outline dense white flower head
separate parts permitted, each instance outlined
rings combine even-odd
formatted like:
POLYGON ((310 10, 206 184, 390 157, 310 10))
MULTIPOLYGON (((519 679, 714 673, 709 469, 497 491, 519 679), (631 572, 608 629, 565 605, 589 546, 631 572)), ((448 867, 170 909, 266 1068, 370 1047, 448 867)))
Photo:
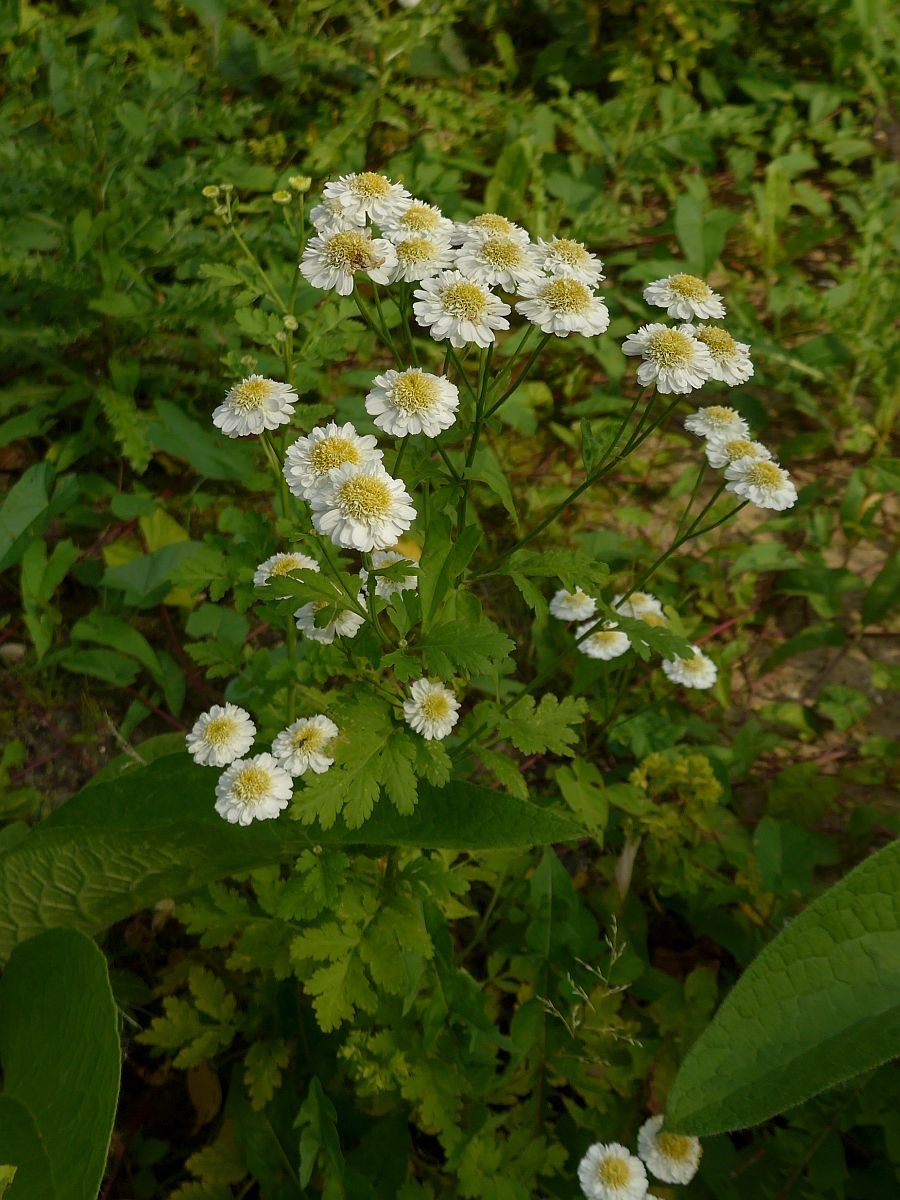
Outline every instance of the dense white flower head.
POLYGON ((461 244, 477 236, 486 237, 507 237, 516 240, 523 245, 527 245, 530 241, 530 236, 525 229, 499 214, 490 212, 481 214, 473 218, 469 222, 457 223, 455 229, 454 240, 461 244))
POLYGON ((272 556, 257 566, 253 578, 254 585, 258 587, 266 586, 272 578, 276 578, 288 575, 295 571, 303 569, 312 570, 318 572, 320 568, 316 560, 309 556, 298 552, 281 552, 272 556))
POLYGON ((328 753, 332 741, 339 733, 337 725, 326 716, 318 714, 311 717, 299 718, 277 735, 273 743, 272 752, 281 767, 293 776, 303 775, 308 769, 319 775, 328 770, 335 761, 328 753))
POLYGON ((432 338, 437 341, 449 340, 453 347, 460 348, 472 343, 484 348, 495 340, 495 329, 509 329, 506 317, 511 308, 485 287, 467 278, 458 271, 450 270, 424 281, 421 288, 415 291, 413 308, 417 323, 430 331, 432 338))
POLYGON ((359 435, 350 422, 340 426, 333 421, 324 426, 315 428, 307 435, 296 440, 287 450, 283 471, 290 490, 294 495, 308 500, 325 486, 330 475, 334 470, 348 465, 359 467, 371 462, 381 462, 384 453, 377 448, 377 438, 373 435, 359 435))
POLYGON ((338 546, 364 552, 392 547, 411 525, 416 514, 402 481, 392 478, 379 462, 369 462, 360 467, 349 465, 337 468, 329 477, 327 486, 310 498, 313 524, 319 533, 329 537, 338 546))
POLYGON ((575 592, 571 593, 565 589, 558 590, 550 601, 549 610, 552 615, 562 620, 569 621, 577 620, 586 621, 593 617, 596 611, 596 602, 581 589, 577 587, 575 592))
POLYGON ((734 437, 715 435, 706 439, 704 448, 709 465, 715 468, 721 468, 738 459, 748 457, 770 460, 772 456, 771 452, 761 443, 741 437, 734 437))
POLYGON ((693 335, 691 325, 673 328, 661 323, 651 323, 640 328, 636 333, 627 336, 622 348, 626 355, 640 355, 643 359, 638 368, 637 380, 644 388, 654 384, 661 394, 685 394, 700 388, 711 376, 713 364, 708 348, 693 335))
POLYGON ((618 629, 616 621, 590 621, 576 628, 577 647, 581 652, 594 659, 609 660, 616 658, 627 652, 630 647, 630 639, 625 633, 618 629))
POLYGON ((605 1144, 597 1143, 589 1148, 579 1165, 577 1174, 584 1195, 590 1200, 645 1200, 648 1186, 647 1176, 643 1163, 629 1152, 623 1145, 616 1143, 605 1144))
POLYGON ((394 213, 382 220, 380 227, 384 236, 395 242, 413 235, 427 236, 442 241, 449 242, 455 233, 455 223, 444 216, 439 208, 414 198, 409 206, 398 213, 394 213))
POLYGON ((363 272, 374 282, 387 285, 392 281, 397 265, 397 254, 393 243, 381 238, 373 239, 368 232, 355 228, 323 233, 310 239, 304 251, 299 270, 313 287, 323 290, 334 290, 344 297, 353 293, 355 273, 363 272))
POLYGON ((254 373, 229 389, 223 402, 213 412, 212 419, 215 426, 228 436, 234 438, 273 429, 290 421, 299 397, 291 385, 274 381, 254 373))
POLYGON ((345 230, 358 228, 356 222, 349 217, 339 199, 323 199, 311 209, 309 215, 310 222, 320 235, 326 235, 345 230))
MULTIPOLYGON (((377 573, 379 568, 383 568, 400 563, 408 563, 415 566, 415 561, 396 551, 373 551, 372 556, 372 565, 376 570, 375 594, 384 599, 388 599, 395 594, 408 590, 415 590, 419 582, 416 574, 403 576, 398 580, 386 578, 377 573)), ((360 581, 365 589, 369 576, 369 572, 362 568, 359 573, 360 581)))
POLYGON ((370 220, 382 227, 384 222, 397 216, 411 203, 412 197, 402 185, 393 183, 383 175, 369 171, 344 175, 337 180, 326 183, 323 194, 326 200, 335 199, 341 204, 347 217, 362 227, 370 220))
POLYGON ((376 376, 365 400, 366 411, 374 417, 376 426, 393 436, 424 433, 427 437, 435 437, 454 424, 459 403, 458 388, 445 377, 426 372, 414 366, 404 371, 388 370, 385 374, 376 376))
POLYGON ((571 239, 554 237, 549 242, 538 238, 538 246, 543 270, 551 275, 574 279, 590 287, 596 287, 604 278, 602 261, 587 250, 583 244, 571 239))
POLYGON ((595 295, 587 285, 574 278, 563 276, 545 277, 536 282, 523 284, 518 291, 525 299, 516 304, 516 311, 547 334, 564 337, 574 333, 590 336, 605 332, 609 325, 609 312, 601 297, 595 295))
POLYGON ((423 678, 414 682, 410 688, 410 698, 403 702, 403 717, 413 730, 421 734, 427 740, 441 740, 449 734, 457 722, 460 705, 452 691, 441 683, 423 678))
POLYGON ((215 810, 227 821, 245 826, 253 821, 277 818, 290 801, 293 788, 291 776, 278 764, 272 755, 264 753, 248 759, 236 761, 224 771, 217 783, 215 810))
POLYGON ((227 701, 224 706, 216 705, 200 716, 186 737, 186 748, 198 765, 219 767, 224 766, 241 757, 252 745, 256 732, 255 726, 247 711, 227 701))
POLYGON ((711 378, 725 383, 731 387, 743 385, 754 373, 749 344, 737 342, 726 330, 716 326, 691 326, 695 337, 706 346, 712 359, 711 378))
POLYGON ((638 1131, 638 1153, 654 1177, 665 1183, 688 1184, 697 1173, 702 1153, 702 1147, 698 1138, 690 1136, 674 1134, 662 1131, 663 1115, 657 1115, 647 1120, 638 1131))
POLYGON ((391 274, 391 281, 418 282, 434 276, 454 265, 456 254, 447 241, 421 234, 413 234, 401 239, 394 239, 397 260, 396 265, 391 274))
POLYGON ((509 292, 518 291, 523 284, 536 282, 543 277, 540 257, 535 248, 519 239, 503 235, 485 236, 481 233, 477 233, 464 242, 456 253, 455 267, 468 278, 488 287, 500 287, 509 292))
POLYGON ((625 599, 623 594, 614 595, 611 607, 624 616, 636 619, 645 619, 649 614, 660 618, 664 617, 662 604, 653 594, 639 591, 634 591, 625 599))
POLYGON ((741 438, 750 439, 749 424, 735 409, 724 406, 709 406, 700 409, 686 418, 684 423, 687 431, 704 438, 741 438))
POLYGON ((748 456, 731 461, 725 468, 726 489, 759 507, 781 511, 791 507, 797 502, 797 491, 787 471, 773 462, 759 457, 748 456))
POLYGON ((712 318, 717 319, 724 317, 726 311, 721 296, 714 292, 704 280, 690 274, 678 273, 653 282, 646 287, 643 294, 645 300, 652 305, 666 308, 668 316, 687 321, 696 318, 704 320, 712 318))
MULTIPOLYGON (((333 620, 324 626, 316 626, 315 615, 329 604, 326 600, 319 600, 305 604, 295 611, 294 616, 297 629, 309 639, 324 644, 332 644, 336 637, 355 637, 365 622, 365 618, 351 609, 341 610, 333 620)), ((363 596, 360 592, 357 597, 358 602, 363 603, 363 596)))
POLYGON ((692 646, 693 656, 688 659, 676 658, 672 660, 663 660, 662 669, 671 682, 690 688, 707 689, 714 685, 717 677, 717 668, 715 663, 700 650, 698 646, 692 646))

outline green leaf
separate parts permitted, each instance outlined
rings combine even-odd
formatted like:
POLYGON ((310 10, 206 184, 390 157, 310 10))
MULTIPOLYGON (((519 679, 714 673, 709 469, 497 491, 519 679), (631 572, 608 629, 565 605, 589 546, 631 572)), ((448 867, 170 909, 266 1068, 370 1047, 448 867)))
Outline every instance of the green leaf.
POLYGON ((544 551, 519 550, 512 555, 504 569, 517 575, 558 579, 566 590, 573 592, 580 588, 588 592, 599 590, 605 585, 609 570, 608 566, 591 555, 575 548, 544 551))
POLYGON ((308 828, 284 818, 242 828, 223 821, 213 809, 217 772, 194 765, 187 755, 179 752, 89 787, 50 814, 29 836, 0 854, 0 962, 22 938, 56 925, 94 933, 163 897, 175 897, 227 876, 292 859, 314 845, 408 846, 417 848, 484 849, 554 843, 578 838, 583 831, 565 817, 491 790, 456 781, 441 789, 420 781, 416 811, 405 817, 386 804, 358 829, 350 829, 339 816, 327 831, 317 824, 308 828))
POLYGON ((796 917, 761 953, 738 982, 682 1064, 669 1099, 667 1125, 679 1131, 701 1136, 754 1125, 900 1053, 900 841, 873 855, 796 917))
POLYGON ((422 627, 425 631, 430 624, 440 603, 449 592, 464 570, 475 551, 481 538, 481 531, 476 526, 468 526, 462 530, 456 543, 451 540, 451 526, 449 518, 440 514, 430 522, 420 563, 419 578, 419 593, 422 611, 422 627))
POLYGON ((499 729, 501 736, 506 737, 524 754, 543 753, 547 751, 571 757, 573 753, 572 747, 579 739, 581 732, 580 728, 586 708, 585 700, 568 697, 559 700, 553 695, 548 693, 542 696, 538 706, 532 696, 522 696, 511 708, 508 713, 499 717, 499 729))
POLYGON ((0 572, 16 562, 26 547, 23 538, 28 532, 32 536, 38 536, 42 531, 44 522, 38 523, 46 514, 49 504, 49 488, 55 471, 50 463, 42 462, 28 468, 8 493, 0 509, 0 572))
POLYGON ((483 618, 476 624, 464 621, 453 621, 433 626, 417 647, 428 670, 445 678, 461 670, 473 675, 491 673, 501 661, 506 660, 516 644, 492 621, 483 618))
POLYGON ((862 618, 864 626, 879 623, 891 609, 896 608, 900 600, 900 553, 895 552, 887 560, 879 573, 873 581, 863 600, 862 609, 862 618))
POLYGON ((326 1194, 335 1200, 345 1197, 346 1193, 343 1185, 344 1171, 344 1162, 337 1130, 337 1115, 334 1106, 327 1096, 317 1076, 313 1076, 310 1082, 308 1093, 301 1107, 294 1126, 301 1131, 299 1144, 300 1158, 300 1184, 304 1189, 308 1186, 317 1162, 320 1158, 327 1179, 326 1194))
POLYGON ((98 398, 115 437, 129 463, 136 472, 142 473, 148 466, 152 453, 149 431, 150 423, 145 413, 138 409, 133 397, 106 385, 101 385, 97 390, 98 398))
POLYGON ((839 625, 816 624, 789 638, 767 656, 760 668, 760 674, 766 674, 795 655, 825 646, 840 646, 846 643, 846 635, 839 625))
POLYGON ((16 1200, 95 1200, 103 1176, 118 1094, 120 1065, 116 1006, 110 988, 105 958, 89 938, 73 930, 51 929, 17 946, 0 981, 0 1057, 5 1091, 0 1099, 0 1160, 20 1167, 12 1193, 16 1200))
POLYGON ((282 1073, 290 1060, 290 1049, 287 1043, 281 1039, 256 1041, 252 1044, 244 1059, 244 1078, 250 1097, 251 1107, 258 1111, 263 1109, 269 1102, 280 1085, 282 1073))

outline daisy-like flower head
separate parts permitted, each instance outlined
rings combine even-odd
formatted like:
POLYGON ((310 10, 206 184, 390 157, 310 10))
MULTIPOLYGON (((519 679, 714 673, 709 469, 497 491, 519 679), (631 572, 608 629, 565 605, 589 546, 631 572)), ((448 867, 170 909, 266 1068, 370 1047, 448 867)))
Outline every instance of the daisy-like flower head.
POLYGON ((797 491, 787 471, 773 462, 759 457, 746 456, 732 461, 725 467, 726 489, 759 507, 781 511, 791 507, 797 502, 797 491))
POLYGON ((575 620, 586 621, 593 617, 596 611, 596 601, 578 587, 573 594, 562 588, 555 593, 549 604, 549 610, 552 615, 562 620, 569 621, 575 620))
MULTIPOLYGON (((334 620, 323 626, 316 626, 315 615, 329 604, 326 600, 319 600, 305 604, 295 611, 294 616, 297 629, 309 639, 330 646, 336 637, 355 637, 365 622, 365 618, 351 609, 347 609, 338 613, 334 620)), ((362 593, 358 594, 357 600, 362 603, 362 593)))
POLYGON ((335 199, 343 206, 346 216, 361 227, 369 220, 381 226, 386 221, 398 215, 411 203, 412 198, 406 189, 377 173, 368 171, 341 176, 338 180, 326 183, 324 190, 324 199, 335 199))
POLYGON ((241 757, 252 745, 256 732, 255 726, 248 713, 242 708, 227 702, 224 706, 216 705, 200 716, 186 738, 186 748, 198 765, 219 767, 224 766, 241 757))
POLYGON ((613 621, 591 621, 576 627, 576 637, 581 639, 577 645, 578 650, 592 658, 603 660, 608 660, 616 658, 627 652, 630 647, 630 639, 626 634, 617 628, 617 623, 613 621))
POLYGON ((379 462, 370 462, 360 467, 349 465, 337 468, 330 476, 327 487, 311 497, 313 525, 318 532, 327 536, 338 546, 365 552, 390 548, 411 525, 417 515, 402 481, 392 478, 379 462))
POLYGON ((454 263, 455 252, 446 241, 424 235, 414 234, 394 242, 397 256, 397 263, 392 273, 391 281, 418 282, 431 277, 448 268, 454 263))
POLYGON ((458 223, 456 227, 455 240, 461 243, 465 242, 476 236, 489 237, 507 237, 518 241, 523 245, 527 245, 530 241, 530 236, 526 230, 497 213, 484 213, 472 218, 468 223, 458 223))
POLYGON ((715 663, 700 650, 698 646, 692 645, 693 657, 686 659, 677 657, 672 660, 663 660, 662 667, 665 674, 672 682, 689 688, 706 689, 713 687, 717 677, 717 668, 715 663))
POLYGON ((442 271, 438 276, 423 281, 422 286, 414 292, 415 301, 413 308, 418 325, 428 328, 433 339, 437 341, 449 340, 453 347, 461 348, 472 342, 483 348, 495 341, 495 329, 509 329, 506 317, 511 308, 485 287, 467 278, 459 271, 442 271))
POLYGON ((426 740, 441 740, 449 734, 457 722, 460 705, 452 691, 441 683, 423 678, 414 682, 410 688, 410 698, 405 701, 403 707, 404 718, 414 731, 420 733, 426 740))
POLYGON ((354 274, 362 271, 375 283, 387 284, 392 281, 397 265, 397 254, 393 244, 385 239, 373 239, 368 232, 355 228, 326 233, 311 238, 306 247, 299 268, 304 277, 313 287, 324 290, 335 290, 342 296, 351 295, 354 285, 354 274))
POLYGON ((358 228, 357 224, 348 216, 344 207, 338 199, 323 199, 312 208, 309 214, 310 222, 320 235, 326 235, 345 230, 358 228))
MULTIPOLYGON (((416 590, 418 583, 417 575, 407 575, 398 580, 389 579, 376 574, 375 594, 387 600, 393 595, 406 590, 416 590)), ((412 565, 416 565, 413 560, 396 551, 373 551, 372 556, 372 564, 375 569, 382 568, 399 563, 408 563, 412 565)), ((369 577, 368 571, 361 569, 359 575, 361 582, 365 588, 369 577)))
POLYGON ((641 327, 638 332, 627 336, 622 348, 625 355, 640 355, 643 359, 637 370, 638 381, 643 388, 654 384, 661 394, 684 394, 701 387, 711 376, 713 364, 709 349, 693 335, 691 326, 673 328, 661 323, 653 323, 641 327))
POLYGON ((730 439, 737 438, 750 439, 749 424, 735 409, 724 406, 709 406, 699 409, 684 420, 685 428, 690 432, 704 438, 730 439))
POLYGON ((296 553, 277 553, 258 565, 253 576, 253 584, 258 587, 266 586, 271 579, 288 575, 297 570, 306 569, 318 572, 320 568, 316 560, 306 554, 296 553))
POLYGON ((772 456, 771 452, 761 443, 741 437, 733 437, 716 435, 706 439, 704 447, 709 465, 715 468, 721 468, 738 459, 748 457, 770 460, 772 456))
POLYGON ((361 466, 370 462, 380 462, 384 453, 377 448, 377 440, 374 435, 359 435, 350 422, 340 426, 331 421, 327 426, 315 428, 306 436, 299 438, 287 450, 283 471, 290 490, 294 495, 307 500, 325 485, 332 471, 348 465, 361 466))
POLYGON ((400 212, 383 219, 381 226, 383 234, 391 240, 398 241, 413 235, 425 236, 449 242, 455 232, 455 223, 442 215, 439 208, 414 198, 409 206, 400 212))
POLYGON ((436 437, 455 422, 459 399, 458 388, 448 379, 414 368, 403 371, 389 370, 383 375, 376 376, 365 400, 366 411, 375 418, 375 425, 395 437, 423 433, 429 437, 436 437))
POLYGON ((293 788, 291 776, 279 765, 271 754, 263 753, 248 759, 236 761, 224 771, 216 785, 216 811, 229 822, 247 826, 254 820, 275 819, 289 803, 293 788))
POLYGON ((721 296, 714 292, 704 280, 690 274, 678 273, 653 282, 646 287, 643 294, 645 300, 652 305, 666 308, 668 316, 687 321, 694 318, 705 319, 718 319, 724 317, 726 311, 721 296))
POLYGON ((572 278, 592 288, 604 279, 603 264, 598 258, 587 250, 583 244, 571 239, 554 237, 549 241, 537 240, 544 271, 551 275, 572 278))
POLYGON ((650 614, 664 619, 662 604, 653 594, 639 591, 630 593, 626 601, 623 594, 614 595, 611 607, 624 616, 636 619, 645 619, 650 614))
POLYGON ((273 743, 272 752, 281 767, 293 776, 299 776, 310 770, 317 774, 325 773, 333 764, 335 760, 327 754, 331 743, 339 732, 337 725, 326 716, 318 714, 294 722, 277 735, 273 743))
POLYGON ((577 1175, 584 1194, 590 1200, 645 1200, 648 1186, 646 1171, 642 1162, 619 1143, 604 1144, 596 1143, 589 1148, 579 1165, 577 1175))
POLYGON ((507 291, 518 291, 521 284, 534 282, 542 278, 541 263, 535 248, 515 238, 502 235, 486 236, 480 233, 464 242, 456 254, 456 267, 469 278, 486 286, 498 286, 507 291))
POLYGON ((662 1130, 664 1116, 658 1115, 647 1120, 640 1128, 638 1134, 638 1153, 654 1177, 665 1183, 688 1184, 696 1175, 702 1153, 702 1148, 699 1139, 691 1136, 669 1133, 662 1130))
POLYGON ((234 438, 273 429, 290 421, 299 396, 290 385, 274 381, 254 373, 229 389, 223 402, 213 412, 212 419, 215 426, 228 436, 234 438))
POLYGON ((731 387, 738 386, 746 382, 754 373, 749 344, 737 342, 725 329, 717 326, 691 326, 694 336, 705 345, 709 351, 712 361, 711 378, 723 382, 731 387))
POLYGON ((588 336, 603 333, 609 326, 609 313, 601 297, 595 296, 587 285, 574 278, 563 276, 556 276, 549 279, 544 278, 536 282, 523 284, 518 291, 527 298, 516 305, 516 311, 537 326, 545 333, 565 337, 574 332, 588 336))

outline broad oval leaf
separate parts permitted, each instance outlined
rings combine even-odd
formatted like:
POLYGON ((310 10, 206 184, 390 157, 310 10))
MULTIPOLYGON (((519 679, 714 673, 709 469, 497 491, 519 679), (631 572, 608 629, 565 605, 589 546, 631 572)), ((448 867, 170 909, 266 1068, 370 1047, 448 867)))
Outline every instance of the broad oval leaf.
POLYGON ((196 766, 183 751, 89 786, 40 824, 33 833, 0 855, 0 962, 20 940, 46 928, 61 926, 93 933, 162 898, 180 895, 211 881, 296 857, 302 850, 315 845, 367 845, 457 849, 484 849, 548 844, 581 837, 584 831, 566 818, 519 799, 467 783, 453 782, 439 789, 420 781, 418 805, 410 815, 402 815, 382 800, 371 818, 350 831, 340 818, 327 830, 283 817, 242 828, 228 824, 214 812, 215 771, 196 766))
POLYGON ((765 948, 740 979, 682 1064, 669 1099, 666 1124, 675 1131, 705 1136, 757 1124, 842 1081, 882 1063, 900 1053, 900 841, 869 858, 807 908, 765 948))

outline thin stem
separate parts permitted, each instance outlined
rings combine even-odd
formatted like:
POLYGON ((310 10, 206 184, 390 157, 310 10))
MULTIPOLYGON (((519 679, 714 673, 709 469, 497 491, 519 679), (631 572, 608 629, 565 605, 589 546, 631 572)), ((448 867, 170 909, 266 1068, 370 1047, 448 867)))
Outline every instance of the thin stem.
POLYGON ((455 483, 460 484, 461 478, 449 458, 445 450, 436 441, 435 448, 440 456, 451 475, 455 483))
POLYGON ((330 572, 350 602, 350 606, 356 614, 368 619, 369 614, 347 587, 342 579, 339 567, 332 558, 325 538, 321 538, 319 543, 322 553, 330 572))
POLYGON ((458 506, 458 528, 461 529, 465 526, 469 484, 467 473, 474 463, 478 447, 484 416, 484 408, 488 387, 488 382, 495 343, 491 343, 483 353, 481 363, 478 394, 476 400, 474 427, 465 462, 462 483, 462 491, 458 506))
POLYGON ((382 337, 393 356, 398 367, 403 367, 404 361, 397 349, 392 336, 388 328, 381 301, 378 285, 373 283, 373 295, 375 306, 381 326, 382 332, 382 337))
POLYGON ((256 256, 240 234, 233 223, 229 222, 228 227, 247 258, 253 265, 264 284, 266 292, 270 300, 285 314, 289 311, 283 300, 256 256))
POLYGON ((486 419, 493 415, 516 390, 524 382, 541 353, 553 335, 549 334, 544 334, 540 342, 531 354, 522 369, 496 402, 488 409, 485 415, 486 419))
POLYGON ((704 456, 687 505, 678 523, 676 530, 676 537, 680 535, 697 496, 708 466, 708 461, 704 456))
POLYGON ((455 350, 452 346, 448 346, 447 354, 455 369, 465 386, 473 400, 477 400, 477 393, 463 367, 455 350))
POLYGON ((396 478, 409 441, 409 435, 408 435, 402 439, 402 440, 393 465, 393 474, 396 478))

